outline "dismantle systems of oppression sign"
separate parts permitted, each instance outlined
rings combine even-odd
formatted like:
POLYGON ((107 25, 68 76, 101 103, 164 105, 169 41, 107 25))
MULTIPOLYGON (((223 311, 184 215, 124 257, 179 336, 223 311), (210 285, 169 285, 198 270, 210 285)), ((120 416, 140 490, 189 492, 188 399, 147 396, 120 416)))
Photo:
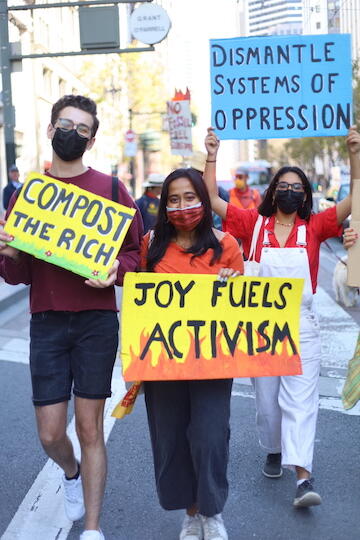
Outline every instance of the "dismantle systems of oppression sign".
POLYGON ((328 34, 324 35, 303 35, 259 37, 210 40, 212 117, 212 124, 215 128, 220 139, 258 139, 345 135, 352 122, 352 83, 351 40, 349 34, 328 34))

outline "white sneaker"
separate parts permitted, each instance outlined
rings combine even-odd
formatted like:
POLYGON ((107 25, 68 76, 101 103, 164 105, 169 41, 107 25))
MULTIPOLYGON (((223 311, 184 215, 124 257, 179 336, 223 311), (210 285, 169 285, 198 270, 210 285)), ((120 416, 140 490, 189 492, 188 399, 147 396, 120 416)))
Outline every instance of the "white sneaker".
POLYGON ((64 474, 63 478, 64 498, 65 512, 69 520, 76 521, 80 519, 84 516, 85 512, 82 484, 80 475, 77 480, 67 480, 64 474))
POLYGON ((105 538, 101 530, 85 530, 80 536, 80 540, 105 540, 105 538))
POLYGON ((211 517, 201 516, 202 521, 203 525, 204 536, 204 540, 228 540, 228 536, 222 519, 221 514, 217 514, 211 517))
POLYGON ((202 522, 199 514, 195 514, 194 516, 190 516, 186 513, 183 523, 179 538, 179 540, 203 540, 203 533, 202 522))

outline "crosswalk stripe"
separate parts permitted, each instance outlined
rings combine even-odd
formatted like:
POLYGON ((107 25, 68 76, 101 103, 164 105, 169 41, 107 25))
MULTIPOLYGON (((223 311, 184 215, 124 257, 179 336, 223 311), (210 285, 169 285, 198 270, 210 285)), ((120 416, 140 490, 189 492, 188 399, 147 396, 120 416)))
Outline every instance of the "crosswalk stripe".
MULTIPOLYGON (((73 524, 67 518, 64 511, 62 489, 62 471, 50 458, 41 471, 19 507, 8 527, 0 540, 66 540, 73 524)), ((116 388, 111 398, 107 400, 104 418, 104 425, 105 441, 107 441, 116 419, 110 416, 113 409, 125 392, 125 386, 120 373, 120 367, 114 369, 112 388, 116 388)), ((67 430, 69 436, 73 443, 76 456, 80 458, 80 446, 75 431, 74 417, 70 423, 67 430)))

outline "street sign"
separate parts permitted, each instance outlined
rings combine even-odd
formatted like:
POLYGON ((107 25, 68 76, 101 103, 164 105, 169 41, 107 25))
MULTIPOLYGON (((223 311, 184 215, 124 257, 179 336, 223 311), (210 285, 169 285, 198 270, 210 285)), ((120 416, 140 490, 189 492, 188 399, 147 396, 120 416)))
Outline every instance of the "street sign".
POLYGON ((171 22, 167 13, 161 6, 154 4, 147 4, 139 7, 132 12, 130 19, 130 28, 131 34, 134 38, 143 43, 152 45, 161 42, 167 35, 171 26, 171 22))
POLYGON ((136 137, 136 133, 132 130, 130 129, 126 131, 125 136, 125 142, 130 143, 134 142, 136 137))
POLYGON ((135 142, 126 142, 125 145, 124 152, 125 156, 130 157, 135 157, 137 153, 137 143, 135 142))

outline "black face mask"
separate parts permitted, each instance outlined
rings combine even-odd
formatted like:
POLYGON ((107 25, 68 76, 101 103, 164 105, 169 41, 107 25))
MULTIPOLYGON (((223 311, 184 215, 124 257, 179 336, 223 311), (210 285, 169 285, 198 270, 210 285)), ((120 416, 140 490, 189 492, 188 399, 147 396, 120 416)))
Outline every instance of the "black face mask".
POLYGON ((77 159, 81 157, 84 153, 86 149, 86 146, 89 141, 89 139, 82 137, 80 137, 75 129, 68 131, 63 131, 58 127, 55 132, 54 136, 52 140, 52 146, 55 152, 60 159, 64 161, 72 161, 77 159))
POLYGON ((304 197, 304 192, 295 192, 289 189, 282 191, 279 190, 275 191, 275 202, 281 211, 286 214, 290 214, 300 209, 303 203, 304 197))

